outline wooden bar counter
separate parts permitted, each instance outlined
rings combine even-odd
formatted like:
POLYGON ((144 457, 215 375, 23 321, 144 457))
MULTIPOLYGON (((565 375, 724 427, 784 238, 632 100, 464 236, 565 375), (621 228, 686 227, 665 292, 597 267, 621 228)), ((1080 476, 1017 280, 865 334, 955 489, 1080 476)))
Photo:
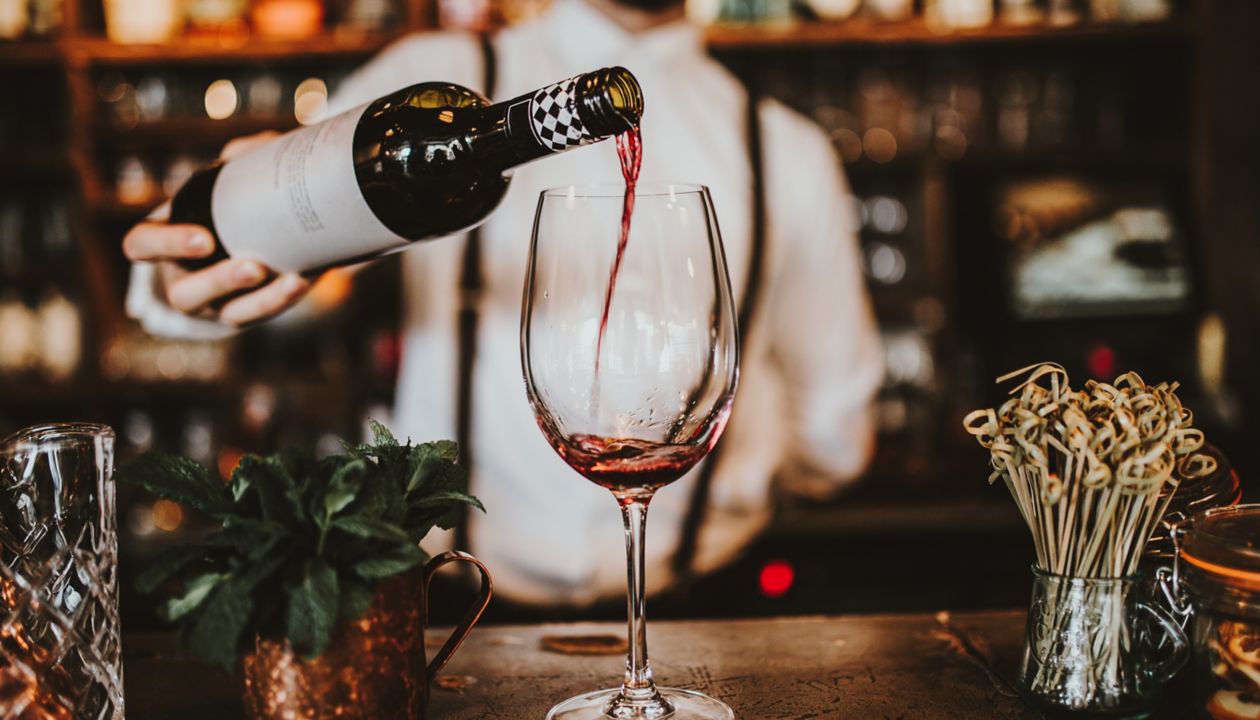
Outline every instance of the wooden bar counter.
MULTIPOLYGON (((652 622, 649 630, 651 659, 658 683, 702 690, 727 702, 741 720, 901 719, 964 720, 1037 718, 1020 701, 1012 683, 1022 644, 1024 611, 790 618, 723 621, 652 622)), ((434 689, 431 710, 433 720, 541 720, 553 704, 572 695, 618 683, 625 666, 623 655, 569 655, 543 649, 542 637, 625 633, 623 624, 602 623, 524 626, 514 625, 478 627, 445 671, 443 686, 434 689)), ((240 717, 239 681, 173 656, 168 637, 132 636, 125 637, 127 712, 129 720, 219 720, 240 717)), ((1174 683, 1157 717, 1164 719, 1193 717, 1182 705, 1186 693, 1174 683)), ((445 634, 440 628, 429 632, 430 654, 445 634)))

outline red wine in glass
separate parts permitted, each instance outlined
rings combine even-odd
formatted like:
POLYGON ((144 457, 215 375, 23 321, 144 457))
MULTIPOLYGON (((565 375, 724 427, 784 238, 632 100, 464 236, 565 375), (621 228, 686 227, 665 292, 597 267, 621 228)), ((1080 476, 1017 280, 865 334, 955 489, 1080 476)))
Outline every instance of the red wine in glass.
POLYGON ((642 163, 642 138, 640 128, 636 126, 632 129, 618 134, 615 140, 625 186, 619 239, 616 253, 606 290, 598 333, 595 362, 595 370, 598 375, 601 352, 613 296, 628 241, 635 200, 636 187, 642 163))
POLYGON ((649 495, 661 487, 680 478, 707 454, 709 447, 706 443, 686 444, 670 444, 637 439, 618 439, 578 433, 564 439, 547 433, 557 453, 575 470, 588 479, 618 495, 637 496, 649 495))

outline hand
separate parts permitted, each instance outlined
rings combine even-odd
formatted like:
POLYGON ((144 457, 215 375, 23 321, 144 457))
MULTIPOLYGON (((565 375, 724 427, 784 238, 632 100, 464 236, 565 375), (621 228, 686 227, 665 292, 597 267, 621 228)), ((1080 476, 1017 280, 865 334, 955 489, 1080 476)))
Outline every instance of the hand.
MULTIPOLYGON (((132 228, 123 239, 123 254, 133 262, 151 262, 157 265, 157 291, 171 307, 190 315, 214 318, 233 325, 242 326, 275 316, 297 303, 310 289, 311 281, 296 274, 276 274, 257 261, 245 259, 227 259, 195 272, 185 270, 177 264, 177 260, 204 258, 214 253, 214 239, 205 227, 188 224, 168 224, 169 206, 163 205, 145 220, 132 228)), ((273 131, 230 141, 223 149, 222 158, 229 158, 276 135, 273 131)))

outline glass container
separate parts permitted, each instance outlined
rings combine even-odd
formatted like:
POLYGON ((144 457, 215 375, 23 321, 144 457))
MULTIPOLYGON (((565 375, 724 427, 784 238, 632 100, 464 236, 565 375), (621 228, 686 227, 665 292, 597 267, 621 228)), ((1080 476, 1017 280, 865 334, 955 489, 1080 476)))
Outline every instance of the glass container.
POLYGON ((1179 564, 1181 581, 1194 608, 1192 627, 1195 685, 1195 706, 1198 717, 1219 720, 1260 720, 1260 505, 1249 504, 1210 509, 1192 516, 1177 528, 1182 534, 1179 564))
POLYGON ((1048 718, 1148 718, 1156 706, 1163 685, 1185 664, 1189 644, 1179 624, 1166 612, 1148 601, 1141 578, 1082 578, 1057 575, 1034 569, 1034 586, 1027 623, 1027 635, 1017 683, 1027 702, 1048 718))
POLYGON ((121 720, 124 716, 117 587, 117 540, 114 503, 114 434, 107 426, 88 424, 52 424, 28 428, 0 442, 0 718, 23 718, 121 720))
MULTIPOLYGON (((1236 471, 1222 452, 1211 444, 1205 444, 1200 452, 1213 458, 1216 463, 1215 471, 1206 476, 1184 480, 1176 487, 1164 517, 1164 527, 1209 509, 1237 505, 1242 497, 1241 483, 1236 471)), ((1176 553, 1171 535, 1162 529, 1153 534, 1144 554, 1149 558, 1170 562, 1176 553)), ((1166 484, 1161 491, 1162 496, 1174 491, 1166 484)))

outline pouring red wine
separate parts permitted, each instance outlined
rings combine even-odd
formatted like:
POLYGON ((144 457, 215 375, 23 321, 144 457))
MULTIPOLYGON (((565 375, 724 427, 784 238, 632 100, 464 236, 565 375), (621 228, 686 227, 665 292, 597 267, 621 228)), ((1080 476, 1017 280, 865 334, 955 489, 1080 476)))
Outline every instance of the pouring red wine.
POLYGON ((625 188, 611 193, 599 187, 566 186, 542 192, 535 220, 521 325, 522 361, 529 401, 546 440, 573 471, 612 492, 621 509, 626 539, 630 649, 622 688, 581 694, 556 706, 547 717, 553 720, 605 720, 610 717, 676 717, 691 720, 734 720, 727 705, 693 690, 655 686, 646 648, 644 536, 647 510, 653 495, 694 468, 714 446, 726 426, 738 376, 737 329, 733 302, 716 223, 695 221, 715 216, 707 187, 670 184, 657 187, 638 183, 642 144, 637 132, 617 137, 625 188), (610 228, 620 214, 620 229, 614 247, 610 228))
POLYGON ((619 239, 615 257, 608 281, 598 333, 595 362, 595 371, 598 376, 603 344, 612 301, 625 252, 628 242, 635 202, 637 184, 642 162, 642 137, 640 128, 636 126, 630 130, 618 134, 615 139, 622 174, 625 184, 623 200, 619 239))

